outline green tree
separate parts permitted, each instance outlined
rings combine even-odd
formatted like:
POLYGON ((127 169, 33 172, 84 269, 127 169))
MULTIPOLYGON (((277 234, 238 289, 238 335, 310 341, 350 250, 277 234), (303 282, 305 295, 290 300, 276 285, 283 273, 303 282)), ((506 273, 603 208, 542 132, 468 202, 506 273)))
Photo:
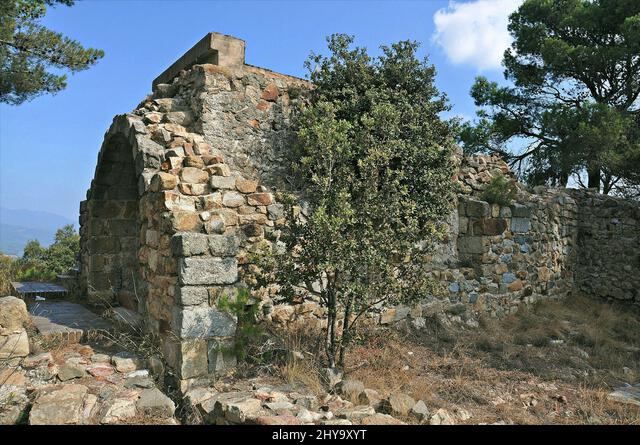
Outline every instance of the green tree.
POLYGON ((48 6, 59 4, 70 6, 74 5, 74 0, 3 0, 0 4, 0 102, 17 105, 45 93, 55 94, 66 87, 67 75, 56 73, 62 70, 68 70, 73 73, 87 69, 104 56, 103 51, 90 48, 86 49, 78 42, 42 26, 38 22, 45 14, 48 6), (47 71, 53 67, 55 71, 47 71))
POLYGON ((501 154, 518 168, 529 183, 565 186, 572 175, 581 183, 584 171, 588 179, 586 186, 608 193, 622 183, 636 180, 640 167, 640 137, 638 130, 640 118, 640 3, 636 0, 526 0, 509 18, 509 30, 514 38, 513 46, 504 53, 505 78, 511 85, 501 86, 482 77, 477 78, 471 92, 477 106, 479 119, 475 125, 468 124, 462 129, 461 138, 466 151, 487 151, 501 154))
POLYGON ((52 280, 59 274, 66 272, 77 264, 77 256, 79 252, 79 235, 74 229, 72 223, 57 230, 54 239, 54 243, 47 248, 43 248, 40 243, 36 240, 29 241, 25 247, 23 252, 23 256, 17 261, 18 265, 18 269, 16 272, 16 279, 21 280, 52 280))
POLYGON ((337 34, 328 38, 329 57, 311 54, 306 64, 314 86, 296 118, 297 138, 290 160, 294 189, 301 191, 311 210, 300 213, 296 194, 288 195, 286 207, 288 216, 270 264, 265 268, 280 286, 280 295, 290 298, 315 296, 327 309, 326 352, 329 367, 343 366, 346 349, 352 340, 356 323, 367 313, 385 303, 397 303, 416 300, 436 291, 437 285, 425 276, 422 267, 431 248, 444 233, 444 227, 436 222, 448 212, 453 198, 453 125, 440 119, 439 114, 448 109, 447 100, 434 86, 435 67, 416 57, 417 42, 405 41, 381 47, 382 55, 372 58, 364 48, 353 46, 353 37, 337 34))

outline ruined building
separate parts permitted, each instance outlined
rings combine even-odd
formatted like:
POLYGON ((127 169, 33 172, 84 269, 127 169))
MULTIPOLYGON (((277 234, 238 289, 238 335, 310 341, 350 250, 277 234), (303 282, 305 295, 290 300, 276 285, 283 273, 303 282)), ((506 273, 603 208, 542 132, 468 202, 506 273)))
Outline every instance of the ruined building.
MULTIPOLYGON (((281 170, 283 153, 290 140, 289 126, 291 110, 302 91, 310 86, 305 80, 250 65, 244 61, 245 41, 211 32, 153 82, 153 92, 132 113, 116 116, 103 141, 91 187, 80 207, 81 237, 81 290, 91 304, 121 305, 142 315, 146 328, 163 338, 164 359, 175 376, 187 386, 235 363, 223 347, 235 333, 235 320, 216 308, 216 298, 241 284, 250 266, 248 258, 252 249, 283 221, 283 210, 274 197, 286 178, 281 170)), ((522 189, 513 205, 500 207, 478 199, 482 190, 495 174, 510 174, 505 163, 496 158, 481 156, 460 159, 461 196, 450 218, 450 235, 427 268, 449 288, 450 299, 427 301, 415 308, 395 308, 380 316, 384 324, 409 316, 418 327, 425 311, 451 304, 466 306, 461 317, 484 310, 496 315, 510 312, 518 303, 548 297, 561 297, 575 291, 605 297, 640 301, 640 212, 639 205, 584 191, 537 189, 535 194, 522 189)), ((285 308, 264 300, 261 305, 266 318, 283 324, 300 317, 322 316, 322 310, 311 302, 285 308)))

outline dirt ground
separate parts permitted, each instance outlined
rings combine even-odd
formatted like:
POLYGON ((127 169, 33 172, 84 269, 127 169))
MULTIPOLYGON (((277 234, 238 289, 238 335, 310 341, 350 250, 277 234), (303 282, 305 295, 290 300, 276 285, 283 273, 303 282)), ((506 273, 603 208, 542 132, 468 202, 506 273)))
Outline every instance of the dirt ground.
POLYGON ((465 409, 473 416, 463 423, 552 424, 640 424, 640 407, 611 400, 607 396, 612 390, 625 384, 637 384, 640 376, 640 313, 637 308, 624 307, 575 296, 564 301, 545 301, 521 310, 500 321, 483 319, 479 329, 458 330, 454 327, 445 328, 434 319, 426 331, 399 333, 390 338, 387 334, 372 337, 352 350, 347 373, 384 394, 394 391, 401 391, 425 402, 429 408, 465 409))
MULTIPOLYGON (((381 330, 365 336, 349 353, 345 371, 348 377, 362 381, 367 388, 375 389, 385 396, 398 391, 424 401, 431 412, 443 408, 451 412, 466 411, 471 417, 456 423, 475 424, 640 424, 640 406, 612 400, 607 396, 618 387, 637 384, 640 377, 640 310, 629 305, 621 306, 579 297, 572 297, 563 301, 546 301, 527 307, 502 320, 480 319, 480 328, 474 329, 457 325, 444 326, 437 318, 430 319, 426 329, 418 330, 407 328, 395 331, 381 330)), ((314 375, 312 364, 303 362, 279 369, 284 378, 290 381, 297 380, 321 391, 322 381, 314 375)), ((412 424, 416 420, 404 419, 412 424)))

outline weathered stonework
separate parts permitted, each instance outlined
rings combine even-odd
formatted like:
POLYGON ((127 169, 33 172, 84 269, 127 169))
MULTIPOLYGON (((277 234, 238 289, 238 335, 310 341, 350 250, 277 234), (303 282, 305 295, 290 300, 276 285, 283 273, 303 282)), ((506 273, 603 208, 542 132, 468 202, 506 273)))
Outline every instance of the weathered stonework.
MULTIPOLYGON (((244 41, 217 34, 206 38, 174 67, 154 82, 154 91, 131 113, 116 117, 105 136, 90 189, 80 206, 81 266, 83 293, 94 304, 120 304, 141 314, 147 329, 163 338, 164 358, 183 388, 236 364, 225 348, 235 331, 235 319, 217 309, 218 298, 251 281, 250 255, 284 220, 283 205, 277 202, 278 191, 286 185, 284 150, 291 141, 290 114, 301 93, 310 86, 306 81, 244 64, 244 41), (199 56, 200 45, 206 53, 199 56)), ((588 192, 539 188, 532 193, 521 186, 514 204, 502 207, 481 201, 481 192, 496 174, 513 175, 499 158, 485 156, 459 157, 458 181, 462 191, 447 220, 450 234, 424 269, 448 288, 449 298, 432 298, 412 308, 400 307, 381 313, 379 321, 387 325, 409 317, 416 327, 424 326, 424 317, 453 307, 459 320, 474 324, 473 314, 482 311, 498 316, 512 312, 520 303, 545 298, 561 298, 573 291, 638 302, 640 283, 639 206, 588 192)), ((300 318, 308 329, 321 326, 326 310, 311 300, 292 305, 279 304, 276 294, 265 292, 259 305, 265 320, 284 325, 300 318)), ((308 207, 301 205, 301 214, 308 215, 308 207)))
POLYGON ((264 236, 282 222, 283 212, 275 200, 282 149, 289 139, 289 115, 301 88, 309 87, 306 81, 244 64, 244 41, 212 33, 154 82, 154 92, 130 114, 117 116, 107 133, 98 157, 96 172, 85 201, 80 205, 81 275, 85 294, 92 304, 119 304, 141 313, 148 329, 164 338, 165 358, 179 380, 201 378, 235 363, 223 347, 235 333, 235 319, 216 309, 218 296, 233 293, 233 288, 242 284, 248 267, 248 252, 264 241, 264 236))

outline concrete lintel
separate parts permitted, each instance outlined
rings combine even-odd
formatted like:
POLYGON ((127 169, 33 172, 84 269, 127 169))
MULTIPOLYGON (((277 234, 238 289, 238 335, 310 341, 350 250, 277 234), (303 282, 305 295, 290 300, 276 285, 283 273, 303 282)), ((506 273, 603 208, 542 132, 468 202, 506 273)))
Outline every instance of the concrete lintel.
POLYGON ((151 90, 155 91, 156 85, 164 83, 170 83, 173 78, 178 75, 181 70, 187 69, 196 64, 200 64, 209 63, 221 66, 230 67, 243 66, 245 57, 245 42, 235 37, 213 32, 210 32, 153 81, 151 90))

